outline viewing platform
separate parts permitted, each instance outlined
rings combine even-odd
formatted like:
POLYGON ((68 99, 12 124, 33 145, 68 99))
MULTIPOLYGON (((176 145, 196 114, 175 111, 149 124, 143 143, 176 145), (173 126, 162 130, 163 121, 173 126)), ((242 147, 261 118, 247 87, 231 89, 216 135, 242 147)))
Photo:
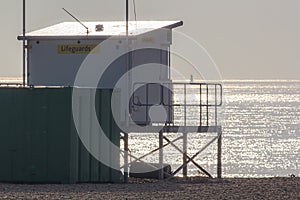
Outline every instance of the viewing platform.
POLYGON ((139 101, 138 103, 133 101, 133 107, 146 107, 145 118, 148 122, 149 113, 148 112, 150 108, 160 106, 170 112, 172 114, 166 118, 172 120, 168 123, 163 124, 155 123, 150 123, 143 126, 130 125, 123 128, 124 152, 124 181, 128 182, 129 165, 138 161, 155 169, 159 170, 159 179, 163 179, 167 177, 172 177, 178 174, 181 170, 184 177, 188 177, 188 164, 192 163, 202 172, 207 176, 212 178, 212 174, 199 165, 196 161, 196 157, 199 155, 216 141, 217 141, 217 178, 222 178, 222 161, 221 157, 222 147, 222 127, 218 122, 218 110, 222 105, 222 95, 223 97, 222 85, 218 83, 196 83, 192 82, 188 83, 180 82, 174 82, 172 83, 160 84, 159 89, 161 95, 156 98, 157 102, 153 102, 153 99, 150 99, 149 89, 154 83, 138 83, 143 86, 147 98, 143 99, 143 102, 139 101), (159 134, 158 141, 159 147, 151 151, 140 157, 133 156, 128 152, 130 148, 128 134, 139 133, 159 134), (182 163, 175 171, 170 174, 166 174, 164 170, 164 148, 168 146, 170 145, 182 154, 182 163), (200 134, 202 133, 207 133, 216 134, 207 144, 199 148, 197 152, 192 156, 188 156, 187 146, 188 142, 188 134, 200 134), (159 166, 144 162, 142 159, 158 151, 159 153, 159 166), (170 93, 172 101, 169 104, 165 102, 164 96, 171 87, 173 91, 170 93), (173 140, 168 139, 168 133, 178 133, 180 136, 173 140), (175 142, 182 139, 182 148, 178 147, 175 142), (129 163, 129 157, 133 160, 129 163))

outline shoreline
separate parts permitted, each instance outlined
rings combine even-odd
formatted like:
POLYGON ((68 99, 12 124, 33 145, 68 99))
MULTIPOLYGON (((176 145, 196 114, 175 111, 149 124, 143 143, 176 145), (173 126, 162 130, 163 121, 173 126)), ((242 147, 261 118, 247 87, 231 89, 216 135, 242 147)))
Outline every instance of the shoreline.
POLYGON ((56 184, 31 185, 25 184, 12 184, 0 183, 0 199, 300 199, 300 177, 280 178, 282 177, 264 178, 234 178, 214 179, 199 177, 192 177, 190 178, 177 178, 162 181, 146 179, 134 179, 130 178, 130 184, 76 184, 72 185, 56 184))

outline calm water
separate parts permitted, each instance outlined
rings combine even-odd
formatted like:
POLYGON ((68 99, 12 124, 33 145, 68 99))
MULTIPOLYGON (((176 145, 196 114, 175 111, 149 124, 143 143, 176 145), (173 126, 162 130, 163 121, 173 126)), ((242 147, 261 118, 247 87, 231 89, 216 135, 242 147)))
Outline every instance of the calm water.
MULTIPOLYGON (((292 173, 300 177, 300 81, 224 81, 224 112, 221 118, 223 129, 223 175, 227 177, 251 177, 274 176, 287 176, 292 173)), ((130 148, 133 155, 140 156, 157 147, 158 145, 157 134, 134 134, 130 136, 130 148)), ((215 175, 216 169, 216 142, 195 159, 199 164, 210 172, 215 175)), ((212 139, 215 134, 189 134, 188 153, 191 156, 212 139)), ((173 169, 179 166, 182 160, 180 153, 170 146, 164 149, 165 154, 164 159, 166 163, 172 164, 173 169)), ((148 162, 158 162, 158 155, 157 153, 143 159, 148 162)), ((189 175, 196 175, 200 173, 193 165, 189 165, 189 175)), ((179 135, 173 134, 168 134, 169 139, 174 139, 179 135)), ((182 146, 180 139, 175 145, 182 146)))
MULTIPOLYGON (((251 177, 274 176, 287 176, 290 174, 300 175, 300 81, 225 81, 224 86, 225 96, 224 113, 222 117, 223 133, 223 175, 227 177, 251 177)), ((142 155, 152 149, 157 147, 157 136, 145 135, 133 135, 130 140, 131 150, 134 155, 142 155)), ((213 174, 216 174, 216 142, 211 147, 197 157, 196 161, 200 163, 203 167, 213 174)), ((188 150, 190 156, 211 140, 214 135, 208 134, 189 134, 189 139, 188 150)), ((172 147, 169 147, 164 150, 165 154, 165 162, 172 164, 173 168, 178 167, 182 159, 180 154, 172 147)), ((189 165, 189 173, 193 175, 199 174, 199 172, 193 165, 189 165)), ((151 162, 157 161, 158 153, 146 158, 145 160, 151 162)), ((176 134, 169 134, 170 139, 174 139, 176 134)), ((180 147, 182 146, 179 140, 176 144, 180 147)))

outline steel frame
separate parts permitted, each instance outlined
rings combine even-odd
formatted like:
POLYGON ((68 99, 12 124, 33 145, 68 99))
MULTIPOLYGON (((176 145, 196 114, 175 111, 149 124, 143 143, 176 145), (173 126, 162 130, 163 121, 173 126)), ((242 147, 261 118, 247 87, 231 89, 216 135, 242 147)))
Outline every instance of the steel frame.
MULTIPOLYGON (((153 166, 160 171, 159 175, 159 179, 164 179, 165 175, 163 168, 163 161, 164 147, 170 145, 182 154, 182 163, 172 174, 168 174, 167 178, 171 178, 178 174, 178 172, 182 170, 184 178, 188 176, 188 172, 187 165, 192 162, 199 170, 212 179, 213 176, 196 162, 194 159, 217 140, 217 178, 222 178, 222 127, 218 125, 217 114, 218 116, 217 107, 222 106, 222 85, 218 83, 165 83, 167 84, 178 85, 182 85, 184 90, 184 101, 183 105, 171 103, 166 105, 162 94, 160 105, 172 107, 182 106, 184 109, 184 122, 183 126, 177 126, 173 124, 165 124, 162 128, 161 126, 149 125, 145 128, 141 128, 141 130, 134 130, 130 128, 130 124, 125 130, 122 139, 124 139, 124 166, 120 167, 124 170, 124 182, 128 183, 128 171, 130 163, 128 161, 128 155, 135 160, 133 162, 137 161, 144 162, 142 159, 149 155, 159 151, 159 164, 160 168, 153 166), (128 136, 132 133, 142 133, 140 132, 149 133, 159 133, 159 147, 138 158, 128 153, 129 149, 128 136), (192 156, 188 156, 187 147, 187 138, 188 134, 196 134, 199 133, 217 133, 217 135, 192 156), (187 104, 187 85, 199 86, 199 93, 200 99, 199 104, 187 104), (199 107, 199 126, 189 126, 187 123, 187 107, 199 107), (169 140, 164 133, 182 133, 182 135, 173 140, 169 140), (209 102, 210 87, 213 87, 214 102, 209 102), (210 109, 213 109, 215 118, 213 119, 214 123, 210 125, 211 121, 210 117, 210 109), (174 143, 181 139, 183 140, 182 150, 174 143), (164 144, 164 139, 168 143, 164 144), (205 117, 203 120, 203 114, 205 117), (203 90, 205 91, 203 95, 203 90)), ((148 107, 156 105, 150 105, 147 100, 147 104, 138 104, 132 103, 136 106, 144 106, 148 107)), ((161 93, 163 94, 163 83, 161 93)), ((135 83, 139 85, 143 83, 135 83)), ((150 83, 145 83, 146 85, 150 83)))

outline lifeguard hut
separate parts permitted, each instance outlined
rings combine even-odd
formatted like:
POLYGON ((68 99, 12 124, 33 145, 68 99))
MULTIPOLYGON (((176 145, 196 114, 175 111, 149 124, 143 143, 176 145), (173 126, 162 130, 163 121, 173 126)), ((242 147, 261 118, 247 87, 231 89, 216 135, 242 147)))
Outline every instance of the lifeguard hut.
MULTIPOLYGON (((129 34, 127 35, 125 31, 125 23, 120 21, 112 22, 83 22, 90 32, 87 32, 78 22, 66 22, 35 31, 26 34, 27 46, 27 84, 31 86, 92 87, 109 89, 113 89, 117 83, 126 73, 130 73, 133 78, 130 82, 132 89, 139 87, 141 82, 148 78, 148 83, 166 83, 170 81, 170 71, 169 67, 170 57, 170 48, 172 41, 172 34, 171 30, 182 25, 183 21, 141 21, 129 23, 129 34), (76 77, 81 66, 84 65, 85 60, 96 60, 91 64, 103 69, 103 73, 97 85, 93 84, 94 73, 90 73, 83 81, 76 81, 76 77), (156 64, 155 66, 149 66, 146 70, 147 76, 139 74, 145 71, 135 73, 130 71, 139 66, 149 64, 149 63, 156 64), (114 55, 109 66, 102 66, 106 59, 114 55), (131 45, 131 49, 127 48, 131 45)), ((145 115, 146 107, 136 109, 139 103, 145 104, 147 100, 153 104, 160 104, 156 102, 158 98, 156 94, 160 92, 159 85, 155 84, 150 84, 145 90, 139 90, 134 93, 134 97, 131 101, 130 113, 135 123, 140 124, 150 124, 150 119, 145 115), (146 89, 152 91, 153 95, 146 97, 146 89)), ((124 103, 128 89, 128 81, 118 85, 123 92, 121 97, 124 103)), ((165 103, 170 105, 170 93, 164 92, 165 103)), ((165 106, 168 116, 168 121, 171 122, 172 116, 168 106, 165 106)), ((123 104, 122 109, 127 110, 128 105, 123 104)), ((23 36, 19 36, 18 39, 23 41, 23 36)), ((124 115, 121 115, 123 121, 125 121, 124 115)))
MULTIPOLYGON (((159 134, 159 148, 152 152, 159 151, 159 178, 164 178, 163 148, 168 145, 172 145, 183 154, 183 164, 169 176, 173 176, 183 169, 183 175, 187 177, 187 164, 191 162, 207 175, 213 177, 194 160, 197 156, 216 140, 218 145, 218 157, 217 176, 221 178, 221 139, 222 129, 218 122, 218 108, 222 103, 222 85, 218 83, 176 82, 172 81, 170 74, 171 69, 170 62, 171 57, 170 50, 172 42, 172 29, 183 25, 183 21, 143 21, 129 22, 127 26, 122 22, 83 22, 86 29, 78 22, 66 22, 28 33, 24 36, 19 36, 18 40, 27 40, 27 84, 32 87, 39 86, 80 87, 110 89, 119 88, 121 92, 120 121, 120 127, 124 135, 124 173, 125 181, 127 181, 130 164, 128 157, 128 135, 132 132, 155 132, 159 134), (203 133, 212 132, 217 134, 209 143, 192 156, 187 155, 187 133, 203 133), (81 67, 86 65, 91 60, 102 62, 101 58, 106 58, 114 54, 118 55, 105 69, 99 64, 100 72, 94 74, 81 72, 81 67), (150 109, 159 106, 165 110, 166 115, 163 119, 159 118, 151 118, 149 114, 150 109), (177 133, 183 135, 171 142, 167 137, 166 133, 177 133), (173 143, 179 139, 183 139, 183 146, 182 150, 173 143), (176 92, 182 94, 182 102, 177 104, 175 98, 176 92), (199 98, 192 103, 188 100, 190 92, 199 98), (191 125, 188 121, 191 114, 195 116, 197 122, 191 125), (179 124, 175 120, 178 114, 177 110, 181 110, 182 119, 179 124), (147 65, 145 71, 133 71, 142 65, 147 65), (125 76, 126 81, 122 84, 118 83, 125 76), (94 80, 97 76, 101 74, 96 85, 94 80), (198 111, 189 114, 190 108, 198 111), (79 72, 83 78, 78 81, 79 72), (127 27, 128 31, 124 32, 127 27), (147 73, 142 75, 139 73, 147 73)), ((137 158, 133 156, 134 161, 142 162, 143 157, 137 158)))

